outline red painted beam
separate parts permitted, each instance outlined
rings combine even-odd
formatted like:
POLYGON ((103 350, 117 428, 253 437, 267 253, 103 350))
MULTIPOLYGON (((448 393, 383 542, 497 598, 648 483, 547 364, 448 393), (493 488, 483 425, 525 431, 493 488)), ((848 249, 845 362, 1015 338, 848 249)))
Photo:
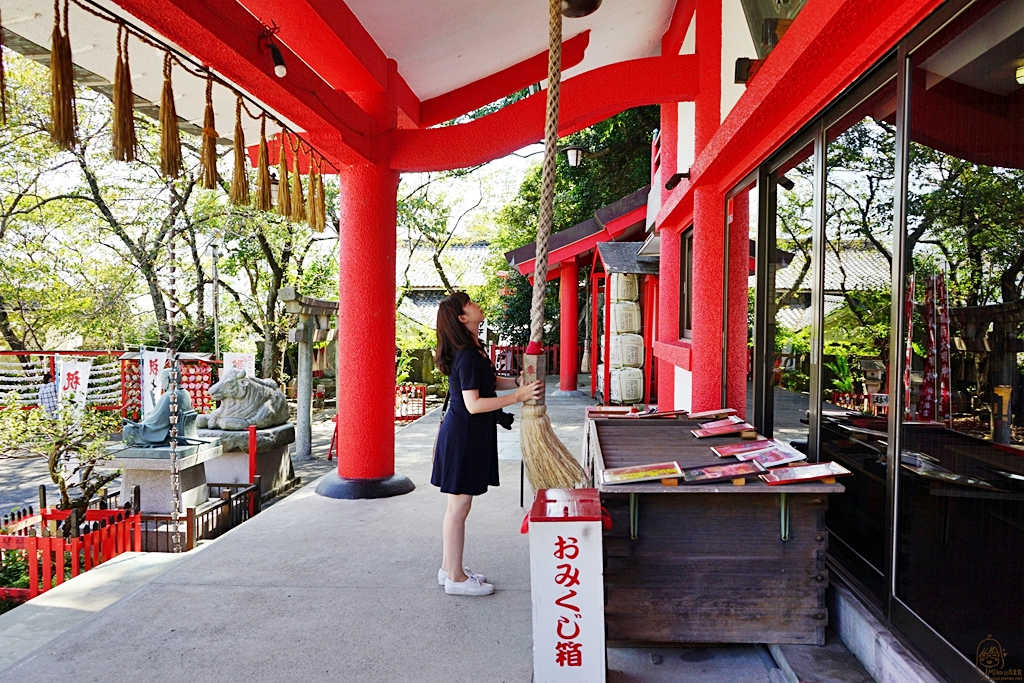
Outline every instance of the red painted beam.
POLYGON ((345 3, 340 0, 259 0, 239 0, 259 21, 268 26, 275 24, 280 28, 278 38, 336 89, 346 91, 381 91, 387 87, 386 56, 345 3))
POLYGON ((902 37, 941 4, 941 0, 848 0, 841 2, 810 0, 749 85, 745 93, 692 165, 690 185, 682 185, 665 198, 657 222, 671 228, 684 223, 693 206, 693 188, 699 184, 715 183, 723 190, 731 188, 781 144, 804 126, 841 92, 892 49, 902 37))
POLYGON ((645 205, 636 208, 609 221, 604 226, 607 233, 613 240, 624 232, 628 228, 645 219, 646 217, 647 207, 645 205))
MULTIPOLYGON (((641 206, 608 222, 603 231, 592 234, 577 241, 559 248, 551 252, 549 256, 549 263, 563 263, 575 258, 579 255, 594 249, 598 243, 613 241, 629 227, 644 219, 646 215, 646 206, 641 206)), ((516 265, 521 274, 527 276, 535 270, 535 259, 530 259, 516 265)), ((558 277, 558 271, 549 271, 548 280, 558 277)))
POLYGON ((692 21, 696 6, 696 0, 677 0, 669 26, 662 38, 662 55, 670 56, 679 54, 680 50, 688 29, 692 21))
POLYGON ((289 71, 286 79, 275 78, 269 52, 259 47, 259 37, 264 29, 257 18, 234 0, 114 0, 120 7, 246 91, 255 95, 269 107, 285 116, 301 130, 305 130, 310 141, 334 163, 354 163, 376 160, 381 154, 380 145, 372 144, 369 137, 374 131, 373 120, 344 93, 335 90, 285 45, 280 46, 289 71))
MULTIPOLYGON (((405 172, 419 172, 456 169, 476 165, 506 155, 540 139, 542 134, 546 92, 541 92, 512 104, 495 113, 465 124, 418 130, 398 130, 391 133, 393 169, 405 172)), ((581 130, 597 122, 632 107, 694 99, 697 89, 696 58, 693 54, 673 57, 654 57, 615 63, 586 72, 563 82, 559 134, 564 135, 581 130)))
MULTIPOLYGON (((423 101, 420 108, 421 126, 427 127, 451 120, 543 80, 547 77, 548 53, 546 49, 536 55, 495 73, 439 96, 423 101)), ((562 67, 565 70, 582 62, 591 32, 588 30, 563 42, 562 67)))

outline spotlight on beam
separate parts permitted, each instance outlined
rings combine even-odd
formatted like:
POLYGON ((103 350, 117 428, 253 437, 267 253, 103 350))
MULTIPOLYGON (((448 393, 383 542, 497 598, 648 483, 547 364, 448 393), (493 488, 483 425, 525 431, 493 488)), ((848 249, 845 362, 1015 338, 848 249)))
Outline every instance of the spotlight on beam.
POLYGON ((578 18, 587 16, 593 13, 600 7, 602 0, 562 0, 561 5, 561 12, 563 16, 570 18, 578 18))

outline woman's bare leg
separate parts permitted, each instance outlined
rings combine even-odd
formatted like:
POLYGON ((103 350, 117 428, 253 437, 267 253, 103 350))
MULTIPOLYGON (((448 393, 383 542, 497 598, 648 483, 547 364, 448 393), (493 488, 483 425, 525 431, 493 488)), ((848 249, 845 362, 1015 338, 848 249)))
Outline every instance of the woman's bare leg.
POLYGON ((443 556, 442 569, 447 572, 450 579, 455 582, 462 582, 468 580, 463 568, 463 557, 465 534, 465 523, 472 504, 472 496, 463 494, 448 494, 447 507, 443 524, 443 556))

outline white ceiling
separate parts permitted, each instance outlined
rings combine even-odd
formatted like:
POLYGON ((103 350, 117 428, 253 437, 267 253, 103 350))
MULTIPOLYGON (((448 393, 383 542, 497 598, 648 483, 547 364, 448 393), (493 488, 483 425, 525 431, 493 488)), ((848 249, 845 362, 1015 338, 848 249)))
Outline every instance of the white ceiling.
MULTIPOLYGON (((69 17, 69 29, 74 63, 94 73, 102 79, 112 82, 116 58, 116 25, 95 17, 71 3, 69 17)), ((49 0, 0 0, 4 27, 49 51, 53 26, 53 3, 49 0)), ((163 82, 163 52, 132 38, 128 46, 133 87, 136 96, 154 103, 159 103, 163 82)), ((189 75, 175 66, 172 76, 175 96, 175 105, 178 116, 201 127, 205 106, 205 80, 189 75)), ((227 88, 214 84, 213 95, 216 128, 221 138, 232 139, 234 128, 235 97, 227 88)), ((259 122, 248 120, 243 114, 243 126, 247 144, 258 142, 259 122)), ((106 0, 98 0, 100 4, 123 16, 122 11, 106 0)), ((132 17, 132 23, 152 34, 157 34, 132 17)), ((278 130, 268 122, 268 136, 278 130)), ((164 43, 177 47, 162 37, 164 43)))
MULTIPOLYGON (((397 61, 399 71, 421 100, 432 98, 506 68, 547 49, 548 0, 385 0, 348 0, 347 4, 386 54, 397 61)), ((566 77, 614 62, 658 55, 661 37, 669 24, 676 0, 604 0, 598 11, 588 17, 563 20, 563 37, 568 38, 590 29, 592 33, 584 62, 565 73, 566 77)))
MULTIPOLYGON (((547 46, 547 0, 385 0, 347 0, 350 7, 385 53, 398 62, 400 72, 421 101, 434 97, 474 81, 542 52, 547 46)), ((676 0, 604 0, 600 9, 588 18, 564 20, 563 33, 566 39, 589 29, 591 35, 584 62, 565 72, 566 77, 619 61, 656 55, 660 49, 660 39, 669 23, 676 0)), ((70 4, 70 31, 74 63, 111 82, 116 58, 116 26, 70 4)), ((0 0, 4 27, 49 51, 53 20, 52 0, 0 0)), ((162 52, 132 38, 129 49, 133 85, 136 96, 158 103, 162 86, 162 52)), ((205 81, 175 68, 173 79, 178 116, 201 127, 204 108, 205 81)), ((234 94, 215 84, 213 97, 217 131, 222 139, 232 138, 234 127, 234 94)), ((248 144, 257 142, 258 122, 242 118, 248 144)), ((107 0, 97 2, 120 16, 124 12, 107 0)), ((131 22, 152 34, 156 33, 132 17, 131 22)))

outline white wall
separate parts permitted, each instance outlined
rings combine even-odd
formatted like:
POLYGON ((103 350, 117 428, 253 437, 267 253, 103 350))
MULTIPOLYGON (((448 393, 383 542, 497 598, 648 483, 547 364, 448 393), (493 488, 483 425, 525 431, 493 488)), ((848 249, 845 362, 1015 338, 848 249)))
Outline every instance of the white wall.
MULTIPOLYGON (((678 102, 677 141, 677 168, 672 172, 688 172, 693 163, 694 157, 695 119, 695 106, 693 101, 678 102)), ((696 15, 691 21, 681 46, 680 54, 695 54, 696 15)))
POLYGON ((673 410, 691 410, 692 400, 692 373, 675 365, 674 390, 674 397, 673 410))
POLYGON ((721 90, 721 120, 725 119, 745 90, 745 85, 734 83, 736 59, 742 57, 757 59, 757 53, 743 11, 740 0, 723 0, 722 13, 723 33, 722 37, 721 90))

